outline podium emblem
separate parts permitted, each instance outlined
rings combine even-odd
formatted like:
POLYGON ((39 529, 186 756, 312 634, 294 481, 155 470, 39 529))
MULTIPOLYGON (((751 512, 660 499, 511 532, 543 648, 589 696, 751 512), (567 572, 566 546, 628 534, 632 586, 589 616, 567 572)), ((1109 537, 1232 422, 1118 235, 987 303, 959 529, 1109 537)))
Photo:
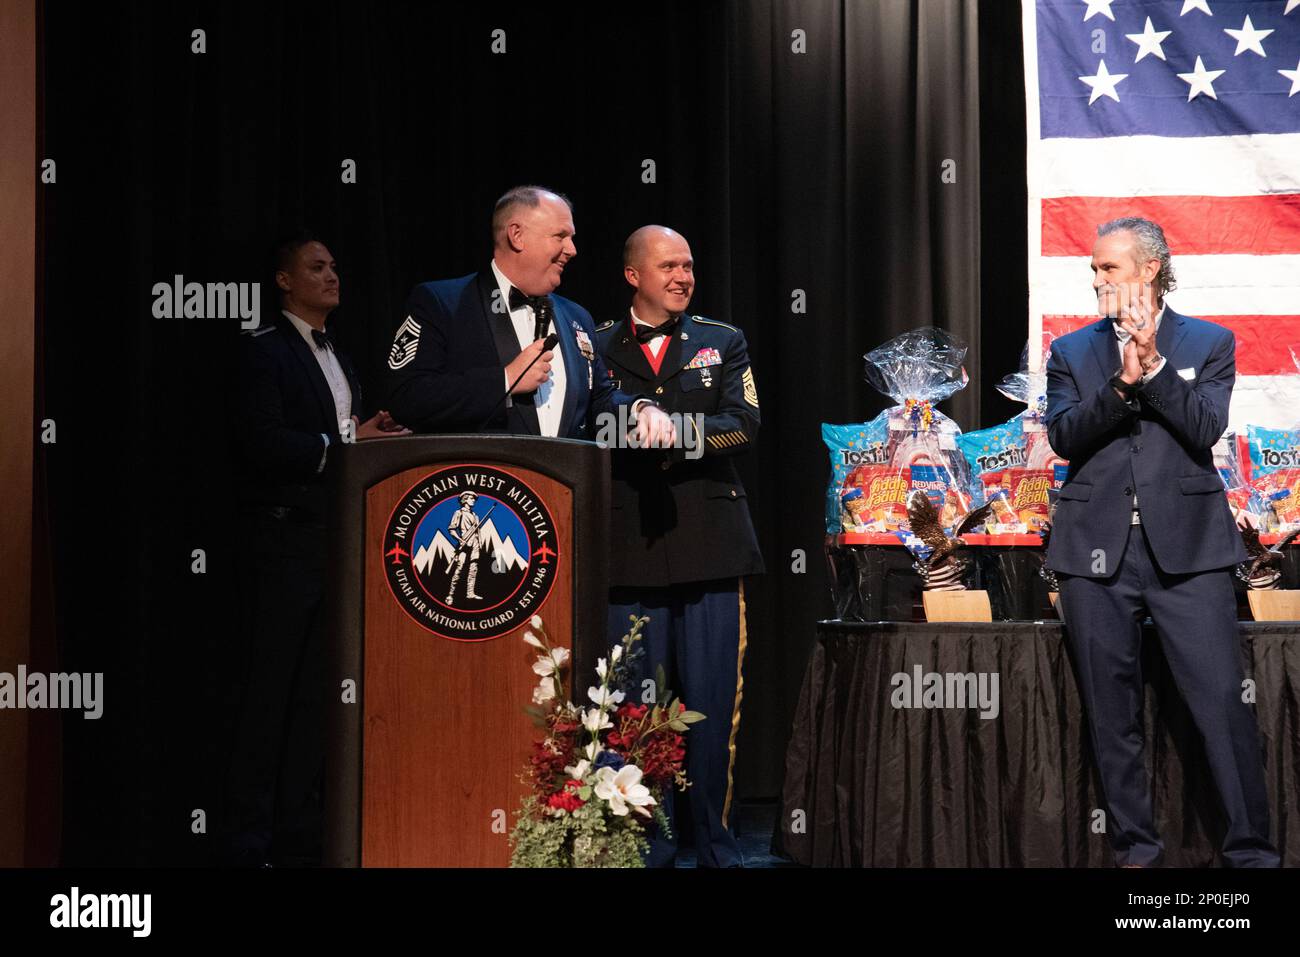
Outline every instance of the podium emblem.
POLYGON ((411 487, 398 501, 384 529, 381 563, 393 597, 408 617, 433 634, 453 640, 480 641, 500 637, 522 627, 545 603, 554 581, 559 558, 553 521, 545 501, 531 488, 505 469, 487 465, 459 464, 435 470, 411 487))

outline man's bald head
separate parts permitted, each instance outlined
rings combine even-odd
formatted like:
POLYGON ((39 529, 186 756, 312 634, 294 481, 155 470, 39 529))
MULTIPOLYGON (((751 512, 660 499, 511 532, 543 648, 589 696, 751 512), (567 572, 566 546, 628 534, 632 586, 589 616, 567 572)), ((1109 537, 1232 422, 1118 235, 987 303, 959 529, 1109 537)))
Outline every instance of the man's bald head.
POLYGON ((628 237, 624 247, 624 272, 626 281, 636 289, 632 306, 639 319, 656 326, 670 315, 683 313, 689 304, 694 288, 693 259, 689 245, 683 236, 668 227, 649 224, 636 230, 628 237))
POLYGON ((631 266, 638 267, 643 263, 645 257, 655 240, 679 241, 685 245, 685 239, 675 231, 668 227, 657 225, 647 225, 637 229, 629 236, 625 242, 623 254, 623 262, 625 267, 631 266))

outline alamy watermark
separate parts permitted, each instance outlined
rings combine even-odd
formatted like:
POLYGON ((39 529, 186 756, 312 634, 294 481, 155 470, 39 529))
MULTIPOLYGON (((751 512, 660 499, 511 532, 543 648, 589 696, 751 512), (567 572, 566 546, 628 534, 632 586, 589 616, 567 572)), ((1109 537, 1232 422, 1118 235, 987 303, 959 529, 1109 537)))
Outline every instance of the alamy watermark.
POLYGON ((151 932, 151 893, 104 894, 84 893, 74 885, 67 894, 56 894, 51 897, 50 926, 54 928, 129 928, 134 937, 149 937, 151 932))
POLYGON ((892 689, 890 703, 895 709, 910 708, 955 708, 959 709, 978 708, 981 719, 995 719, 1000 711, 999 676, 998 672, 954 673, 923 672, 922 665, 916 664, 910 674, 904 672, 894 673, 890 682, 892 689))
MULTIPOLYGON (((636 418, 630 414, 628 406, 620 406, 617 413, 601 413, 596 418, 595 443, 602 448, 633 449, 641 447, 635 434, 636 418)), ((685 449, 686 460, 695 460, 703 457, 703 413, 666 413, 675 428, 676 436, 672 447, 685 449)))
POLYGON ((101 718, 103 710, 103 673, 54 673, 28 672, 26 665, 19 665, 16 673, 0 672, 0 709, 64 709, 85 711, 83 718, 90 720, 101 718))
POLYGON ((171 282, 156 282, 152 288, 153 302, 152 313, 155 318, 239 318, 241 328, 246 330, 256 328, 260 323, 260 282, 248 282, 186 282, 182 274, 176 274, 171 282))

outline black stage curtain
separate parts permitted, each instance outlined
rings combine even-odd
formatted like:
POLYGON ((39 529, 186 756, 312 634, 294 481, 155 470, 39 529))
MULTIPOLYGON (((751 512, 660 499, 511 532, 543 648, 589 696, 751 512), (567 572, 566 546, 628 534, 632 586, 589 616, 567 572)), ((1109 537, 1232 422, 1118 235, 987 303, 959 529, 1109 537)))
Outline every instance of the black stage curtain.
POLYGON ((861 354, 896 333, 930 323, 956 331, 972 345, 971 387, 944 406, 965 429, 994 424, 1012 413, 988 385, 1015 366, 1025 333, 1023 135, 1016 5, 958 0, 679 1, 653 5, 449 5, 422 3, 51 4, 45 13, 43 154, 57 161, 57 183, 45 187, 44 412, 57 422, 57 445, 41 447, 48 473, 62 668, 106 673, 106 716, 66 722, 64 861, 71 863, 204 861, 215 812, 240 661, 227 420, 236 321, 153 319, 151 286, 179 274, 198 282, 260 281, 270 290, 265 248, 282 225, 306 223, 323 235, 341 264, 343 305, 334 318, 372 402, 380 395, 381 365, 405 295, 414 282, 463 274, 487 265, 490 204, 509 185, 536 181, 567 193, 575 202, 579 253, 560 290, 604 320, 627 305, 619 260, 624 236, 647 221, 670 224, 691 240, 699 269, 695 312, 741 325, 748 337, 765 419, 757 452, 743 466, 769 574, 749 587, 750 638, 737 770, 740 799, 779 794, 784 747, 814 621, 831 611, 820 555, 826 462, 817 424, 865 420, 887 404, 863 382, 861 354), (356 161, 356 183, 341 182, 344 161, 356 161), (496 29, 505 30, 506 53, 491 52, 496 29), (655 161, 655 183, 643 183, 644 160, 655 161), (194 550, 203 549, 207 571, 194 573, 194 550), (807 311, 791 311, 800 289, 807 311))
MULTIPOLYGON (((1100 790, 1070 658, 1059 623, 907 624, 822 622, 806 673, 790 741, 776 845, 796 862, 819 866, 933 867, 1106 867, 1115 863, 1104 834, 1095 829, 1100 790), (1001 709, 996 719, 983 720, 976 709, 901 709, 891 705, 892 675, 911 675, 918 664, 925 673, 997 673, 1001 709)), ((1145 741, 1157 825, 1165 845, 1166 866, 1214 867, 1226 825, 1199 734, 1177 689, 1149 622, 1143 640, 1143 673, 1146 686, 1145 741)), ((1243 669, 1254 681, 1274 839, 1286 867, 1300 863, 1300 801, 1293 785, 1300 770, 1300 728, 1294 706, 1300 686, 1300 633, 1293 622, 1242 624, 1243 669)))

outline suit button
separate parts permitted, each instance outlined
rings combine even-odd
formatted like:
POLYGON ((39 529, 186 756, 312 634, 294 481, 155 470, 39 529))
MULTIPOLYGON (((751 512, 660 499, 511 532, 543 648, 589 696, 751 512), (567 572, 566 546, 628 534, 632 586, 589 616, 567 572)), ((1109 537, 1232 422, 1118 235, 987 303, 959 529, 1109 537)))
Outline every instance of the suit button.
POLYGON ((664 390, 662 386, 660 386, 655 389, 656 394, 663 394, 664 390))
POLYGON ((1132 451, 1136 453, 1136 452, 1140 452, 1141 448, 1141 444, 1134 444, 1132 447, 1132 451))
POLYGON ((665 461, 661 463, 661 470, 668 470, 670 467, 670 462, 665 461))
POLYGON ((1132 488, 1126 486, 1123 490, 1123 494, 1126 496, 1132 496, 1133 492, 1132 488))
POLYGON ((737 493, 734 489, 730 491, 730 497, 735 498, 737 493))

